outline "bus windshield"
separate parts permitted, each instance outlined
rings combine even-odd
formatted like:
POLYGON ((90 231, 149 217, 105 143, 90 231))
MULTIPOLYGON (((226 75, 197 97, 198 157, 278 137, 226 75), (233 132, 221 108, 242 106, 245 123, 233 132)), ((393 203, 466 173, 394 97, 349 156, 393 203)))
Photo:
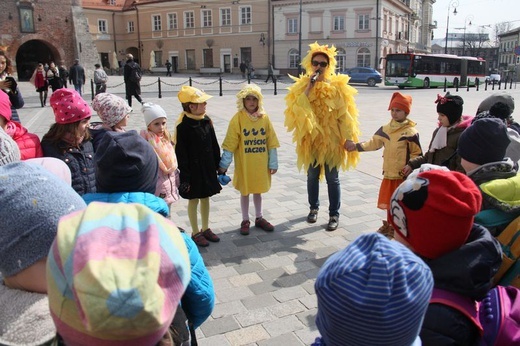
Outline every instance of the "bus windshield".
POLYGON ((386 65, 385 75, 389 77, 406 77, 409 75, 410 63, 410 56, 404 55, 395 55, 390 58, 387 58, 386 65))

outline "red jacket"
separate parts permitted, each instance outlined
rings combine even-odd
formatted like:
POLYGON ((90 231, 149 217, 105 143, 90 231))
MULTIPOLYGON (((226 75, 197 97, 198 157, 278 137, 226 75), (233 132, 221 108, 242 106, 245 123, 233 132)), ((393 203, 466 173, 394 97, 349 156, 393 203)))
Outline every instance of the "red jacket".
POLYGON ((43 157, 43 152, 41 146, 39 137, 35 134, 27 132, 29 131, 19 123, 13 121, 9 121, 6 125, 5 131, 10 135, 17 144, 20 150, 21 160, 24 160, 32 158, 43 157))

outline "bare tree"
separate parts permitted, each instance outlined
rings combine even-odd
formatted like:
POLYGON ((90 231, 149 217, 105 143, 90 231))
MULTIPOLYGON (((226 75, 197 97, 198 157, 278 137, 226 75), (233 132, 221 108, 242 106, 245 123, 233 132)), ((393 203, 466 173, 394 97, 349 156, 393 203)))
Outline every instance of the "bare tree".
POLYGON ((511 22, 499 22, 494 25, 493 35, 492 39, 494 40, 495 46, 499 45, 498 35, 502 34, 511 30, 513 26, 511 22))

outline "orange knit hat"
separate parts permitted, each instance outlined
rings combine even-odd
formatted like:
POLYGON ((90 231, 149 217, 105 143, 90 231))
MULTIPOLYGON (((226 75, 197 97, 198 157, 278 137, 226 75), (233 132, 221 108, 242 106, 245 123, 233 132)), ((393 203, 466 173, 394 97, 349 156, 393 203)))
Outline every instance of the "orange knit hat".
POLYGON ((407 114, 409 114, 411 109, 412 101, 412 97, 409 95, 404 95, 399 92, 394 92, 391 99, 388 110, 392 110, 390 109, 395 108, 402 110, 407 114))

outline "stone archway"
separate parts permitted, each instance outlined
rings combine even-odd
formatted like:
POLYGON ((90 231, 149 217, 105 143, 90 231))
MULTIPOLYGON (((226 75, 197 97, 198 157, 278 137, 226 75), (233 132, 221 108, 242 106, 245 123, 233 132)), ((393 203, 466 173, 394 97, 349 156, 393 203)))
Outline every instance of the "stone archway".
POLYGON ((19 48, 16 55, 16 62, 18 77, 19 81, 28 81, 32 75, 33 72, 39 62, 44 62, 42 63, 53 61, 59 64, 61 60, 59 53, 55 50, 56 49, 45 42, 41 40, 36 39, 34 40, 30 40, 22 44, 19 48))

